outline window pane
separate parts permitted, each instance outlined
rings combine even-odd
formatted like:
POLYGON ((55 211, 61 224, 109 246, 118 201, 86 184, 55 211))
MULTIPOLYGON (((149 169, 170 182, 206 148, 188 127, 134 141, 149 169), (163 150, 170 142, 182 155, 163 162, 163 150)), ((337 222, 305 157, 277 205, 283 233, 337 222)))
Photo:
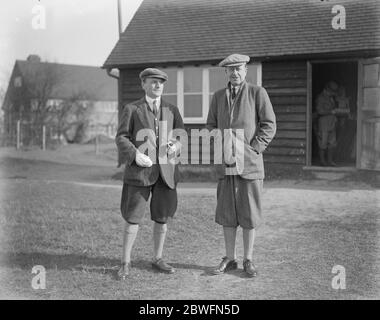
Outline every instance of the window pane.
POLYGON ((248 65, 248 70, 246 78, 247 81, 255 85, 259 84, 258 83, 257 75, 257 71, 258 65, 256 64, 250 64, 252 65, 248 65))
POLYGON ((200 95, 185 95, 184 98, 184 117, 202 117, 202 96, 200 95))
POLYGON ((185 93, 189 92, 202 92, 202 69, 200 68, 185 68, 184 71, 184 91, 185 93))
POLYGON ((177 106, 177 95, 162 95, 163 99, 164 100, 169 103, 175 106, 177 106))
POLYGON ((168 76, 168 81, 165 82, 164 87, 164 93, 177 93, 177 70, 170 70, 164 69, 168 76))
POLYGON ((209 77, 210 85, 209 83, 210 92, 213 93, 216 91, 226 87, 228 81, 225 73, 224 68, 213 68, 209 70, 209 77))

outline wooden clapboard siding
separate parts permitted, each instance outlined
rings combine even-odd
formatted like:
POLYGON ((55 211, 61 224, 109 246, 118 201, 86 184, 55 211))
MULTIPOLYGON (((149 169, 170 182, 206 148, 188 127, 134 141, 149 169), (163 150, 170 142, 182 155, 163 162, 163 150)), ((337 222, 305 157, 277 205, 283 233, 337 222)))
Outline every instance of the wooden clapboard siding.
POLYGON ((301 139, 305 141, 306 144, 306 132, 303 130, 277 130, 276 136, 275 139, 282 138, 297 139, 301 139))
MULTIPOLYGON (((305 89, 304 84, 305 84, 305 80, 301 78, 281 79, 266 79, 265 77, 265 85, 267 90, 269 91, 274 88, 279 89, 285 89, 294 90, 305 89)), ((263 76, 263 81, 264 79, 264 74, 263 76)))
MULTIPOLYGON (((284 93, 272 93, 269 91, 268 93, 271 99, 272 104, 274 105, 276 109, 286 105, 294 106, 296 105, 297 106, 301 105, 306 107, 305 102, 306 104, 306 91, 304 94, 284 93)), ((263 84, 265 87, 265 82, 263 84)))
POLYGON ((121 93, 121 103, 123 107, 126 104, 137 100, 144 96, 144 92, 141 86, 141 82, 139 78, 139 73, 141 72, 141 68, 136 69, 120 69, 121 93))
POLYGON ((278 131, 285 130, 306 130, 306 123, 304 122, 298 121, 300 122, 291 121, 287 122, 277 122, 277 129, 278 131))
POLYGON ((271 143, 269 147, 269 148, 282 147, 302 148, 305 149, 306 147, 306 141, 305 143, 304 139, 290 139, 275 137, 271 143))
POLYGON ((305 149, 301 148, 291 147, 279 147, 269 146, 266 151, 266 154, 275 155, 297 155, 295 156, 304 155, 305 153, 305 149))
POLYGON ((275 163, 282 164, 280 163, 287 164, 304 165, 306 158, 303 156, 286 156, 274 155, 270 155, 264 154, 264 162, 273 163, 275 163))
POLYGON ((262 84, 266 89, 273 105, 277 121, 277 132, 274 139, 264 154, 264 161, 269 162, 278 163, 297 164, 301 165, 306 163, 306 135, 307 87, 307 68, 306 61, 295 61, 291 62, 264 62, 262 65, 262 84))
POLYGON ((282 112, 278 112, 276 116, 277 123, 282 122, 306 122, 306 114, 304 113, 298 113, 282 112))

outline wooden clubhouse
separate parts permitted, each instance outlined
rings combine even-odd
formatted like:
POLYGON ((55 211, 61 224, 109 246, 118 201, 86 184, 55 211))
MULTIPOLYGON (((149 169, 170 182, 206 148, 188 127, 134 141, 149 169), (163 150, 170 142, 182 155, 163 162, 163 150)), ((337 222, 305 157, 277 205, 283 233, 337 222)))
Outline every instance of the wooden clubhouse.
POLYGON ((207 115, 210 99, 214 91, 227 85, 224 70, 216 65, 230 53, 239 53, 251 56, 248 80, 266 88, 273 104, 277 119, 278 128, 276 137, 264 154, 265 163, 292 164, 301 167, 318 165, 315 129, 315 99, 328 81, 332 80, 344 87, 349 102, 350 116, 345 118, 337 129, 338 140, 337 161, 339 166, 376 170, 380 170, 380 2, 376 0, 336 0, 332 1, 310 0, 299 1, 295 0, 144 0, 102 67, 109 70, 119 69, 119 112, 126 103, 139 99, 143 94, 138 75, 143 68, 150 67, 162 68, 169 76, 164 98, 178 106, 188 129, 204 127, 207 115))

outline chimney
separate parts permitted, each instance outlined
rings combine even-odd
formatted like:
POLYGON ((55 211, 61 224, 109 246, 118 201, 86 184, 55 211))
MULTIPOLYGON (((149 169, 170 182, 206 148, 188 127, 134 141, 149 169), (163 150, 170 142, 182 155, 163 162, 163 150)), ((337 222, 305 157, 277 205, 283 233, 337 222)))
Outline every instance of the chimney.
POLYGON ((35 54, 32 54, 28 56, 27 59, 28 62, 37 63, 41 62, 41 60, 40 56, 39 56, 35 54))

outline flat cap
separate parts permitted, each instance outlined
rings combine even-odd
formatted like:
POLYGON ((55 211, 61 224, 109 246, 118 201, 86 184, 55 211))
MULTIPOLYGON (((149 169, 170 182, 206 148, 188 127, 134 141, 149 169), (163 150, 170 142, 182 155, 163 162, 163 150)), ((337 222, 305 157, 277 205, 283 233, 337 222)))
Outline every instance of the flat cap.
POLYGON ((237 66, 248 63, 250 61, 250 57, 245 55, 237 54, 231 54, 219 63, 219 65, 220 67, 237 66))
POLYGON ((146 78, 157 78, 166 81, 168 80, 168 75, 164 72, 158 69, 154 68, 145 68, 139 75, 140 79, 143 80, 146 78))

